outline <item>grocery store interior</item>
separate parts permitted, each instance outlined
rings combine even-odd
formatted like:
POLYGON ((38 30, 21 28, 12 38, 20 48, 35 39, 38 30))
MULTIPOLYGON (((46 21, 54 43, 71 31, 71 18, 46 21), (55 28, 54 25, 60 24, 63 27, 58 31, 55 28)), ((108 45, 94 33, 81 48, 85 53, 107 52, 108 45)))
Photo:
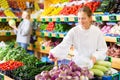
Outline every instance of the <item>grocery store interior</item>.
MULTIPOLYGON (((120 80, 120 0, 0 0, 0 80, 120 80), (89 7, 92 12, 92 23, 95 27, 99 28, 103 35, 105 42, 107 46, 106 56, 104 60, 96 60, 95 58, 95 61, 90 69, 87 67, 81 67, 75 63, 72 57, 74 57, 74 45, 71 45, 71 46, 67 55, 65 59, 59 60, 60 59, 55 60, 51 60, 50 57, 55 57, 52 55, 50 55, 50 51, 53 49, 62 42, 64 38, 71 29, 75 27, 79 24, 78 11, 84 6, 85 6, 89 7), (29 26, 32 33, 25 31, 29 26), (24 31, 25 34, 30 34, 26 37, 23 36, 27 36, 21 33, 23 29, 24 31), (30 17, 28 21, 26 15, 28 16, 30 13, 30 17), (24 29, 18 27, 22 27, 24 21, 26 21, 24 24, 23 28, 24 29), (25 39, 28 42, 24 43, 24 41, 25 39), (22 47, 26 46, 26 49, 22 47), (21 29, 21 31, 18 30, 21 29)), ((82 58, 77 59, 80 61, 85 60, 82 58)), ((65 56, 61 53, 60 55, 61 56, 65 56)), ((63 48, 61 52, 65 50, 63 48)))

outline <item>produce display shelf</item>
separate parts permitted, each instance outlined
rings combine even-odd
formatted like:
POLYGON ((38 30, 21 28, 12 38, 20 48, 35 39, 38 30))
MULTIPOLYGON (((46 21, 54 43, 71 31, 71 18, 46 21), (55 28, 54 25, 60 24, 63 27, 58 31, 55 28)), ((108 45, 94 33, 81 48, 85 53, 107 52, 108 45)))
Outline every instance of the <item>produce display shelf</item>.
MULTIPOLYGON (((58 33, 45 31, 40 31, 42 32, 36 31, 36 35, 39 36, 41 36, 46 37, 44 36, 51 37, 61 38, 65 37, 65 36, 67 32, 61 33, 60 32, 58 33)), ((119 38, 117 37, 106 36, 104 37, 107 42, 119 42, 119 38)))
MULTIPOLYGON (((45 22, 53 22, 51 21, 60 22, 78 22, 78 17, 76 16, 70 15, 72 16, 64 16, 60 15, 62 16, 41 16, 38 20, 38 21, 45 22)), ((101 22, 104 21, 119 21, 120 19, 120 14, 95 14, 91 17, 93 17, 93 21, 101 22)))
POLYGON ((104 37, 107 42, 117 42, 116 39, 116 37, 106 36, 104 37))
POLYGON ((66 34, 66 32, 62 33, 62 32, 57 33, 59 32, 54 32, 42 31, 41 32, 37 31, 36 30, 36 34, 37 36, 41 36, 46 37, 44 36, 50 37, 63 38, 66 34))
POLYGON ((0 74, 0 80, 15 80, 1 73, 0 74))
POLYGON ((120 58, 116 58, 112 57, 112 67, 118 69, 120 69, 120 58))
POLYGON ((16 34, 12 31, 0 31, 0 36, 11 36, 16 34))
POLYGON ((14 17, 0 17, 0 22, 7 22, 12 19, 13 19, 18 22, 19 22, 23 19, 17 17, 13 18, 14 17))
POLYGON ((44 53, 49 54, 49 51, 53 48, 51 47, 41 46, 40 48, 40 52, 44 53))

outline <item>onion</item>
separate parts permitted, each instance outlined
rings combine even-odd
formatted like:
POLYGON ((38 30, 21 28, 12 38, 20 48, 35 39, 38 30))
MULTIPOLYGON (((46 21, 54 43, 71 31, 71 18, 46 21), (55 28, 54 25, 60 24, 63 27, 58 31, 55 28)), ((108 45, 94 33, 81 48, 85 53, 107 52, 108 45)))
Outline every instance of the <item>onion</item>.
POLYGON ((82 75, 81 74, 81 72, 79 71, 75 71, 75 74, 78 76, 82 75))
POLYGON ((63 79, 59 77, 59 78, 54 79, 56 80, 63 80, 63 79))
POLYGON ((81 79, 77 76, 74 77, 73 76, 71 80, 79 80, 81 79))
POLYGON ((71 68, 66 64, 61 64, 59 67, 59 69, 63 70, 63 71, 67 69, 68 70, 71 68))
POLYGON ((80 80, 85 80, 85 76, 81 75, 83 76, 80 76, 80 80))
POLYGON ((70 66, 75 65, 75 62, 71 61, 70 61, 68 65, 70 66))
POLYGON ((67 76, 65 72, 61 72, 59 75, 59 77, 64 78, 66 76, 67 76))
POLYGON ((38 80, 43 76, 39 74, 35 76, 35 80, 38 80))
POLYGON ((42 71, 41 74, 41 76, 48 78, 50 78, 50 75, 48 71, 42 71))

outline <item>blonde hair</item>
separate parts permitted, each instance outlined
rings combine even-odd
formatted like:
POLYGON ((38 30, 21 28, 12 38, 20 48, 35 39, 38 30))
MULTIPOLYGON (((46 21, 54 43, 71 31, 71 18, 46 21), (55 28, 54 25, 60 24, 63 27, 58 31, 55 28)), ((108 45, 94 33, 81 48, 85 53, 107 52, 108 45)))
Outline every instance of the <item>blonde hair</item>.
POLYGON ((25 18, 30 19, 31 18, 31 14, 30 10, 23 10, 22 13, 26 13, 27 15, 27 17, 25 18))
POLYGON ((85 12, 88 16, 89 17, 93 16, 92 15, 92 12, 90 8, 86 6, 83 6, 83 7, 79 9, 78 13, 79 15, 79 12, 85 12))

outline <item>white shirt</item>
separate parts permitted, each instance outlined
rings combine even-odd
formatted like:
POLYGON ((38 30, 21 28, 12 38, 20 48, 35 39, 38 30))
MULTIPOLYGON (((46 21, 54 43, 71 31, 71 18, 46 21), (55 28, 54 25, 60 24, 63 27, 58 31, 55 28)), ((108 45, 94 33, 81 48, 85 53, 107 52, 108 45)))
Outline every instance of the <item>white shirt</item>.
POLYGON ((76 62, 75 63, 81 67, 86 67, 91 68, 93 67, 93 63, 91 59, 90 60, 91 56, 95 56, 97 60, 104 60, 106 56, 107 46, 103 35, 99 28, 92 25, 90 27, 88 30, 85 30, 79 25, 75 27, 70 30, 64 38, 62 42, 50 51, 52 54, 53 52, 53 55, 59 59, 66 59, 67 56, 71 45, 73 45, 75 49, 74 50, 74 56, 72 60, 76 62))

